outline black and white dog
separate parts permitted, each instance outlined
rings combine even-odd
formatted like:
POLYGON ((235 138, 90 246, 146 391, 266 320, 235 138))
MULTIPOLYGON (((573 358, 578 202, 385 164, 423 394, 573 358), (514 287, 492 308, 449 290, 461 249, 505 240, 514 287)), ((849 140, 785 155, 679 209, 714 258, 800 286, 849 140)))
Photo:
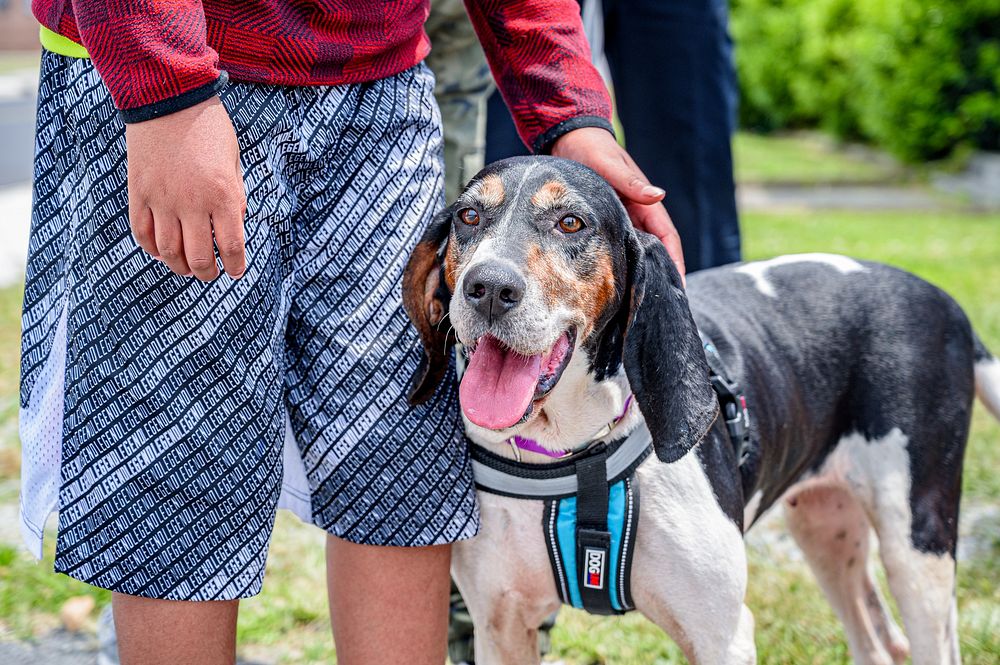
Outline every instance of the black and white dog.
MULTIPOLYGON (((553 158, 518 158, 495 163, 478 174, 455 203, 438 215, 411 257, 404 280, 404 300, 424 342, 427 361, 411 395, 418 402, 441 380, 455 335, 469 355, 460 392, 470 442, 502 456, 521 455, 526 462, 551 463, 544 453, 512 450, 508 443, 515 434, 552 451, 573 450, 602 432, 604 442, 647 427, 656 450, 635 472, 643 492, 631 575, 634 606, 673 637, 693 663, 755 663, 752 613, 743 605, 748 573, 742 535, 773 503, 782 502, 791 531, 845 627, 855 662, 936 664, 960 662, 955 597, 955 557, 962 466, 975 390, 991 412, 1000 419, 1000 364, 977 339, 963 311, 946 293, 914 276, 884 265, 826 254, 787 256, 692 274, 685 288, 658 240, 634 230, 615 193, 600 176, 577 164, 553 158), (750 443, 742 464, 722 421, 698 329, 710 337, 750 404, 750 443), (905 638, 879 592, 868 555, 872 530, 905 626, 905 638)), ((481 493, 482 531, 477 538, 456 546, 453 572, 475 620, 477 664, 537 662, 536 628, 560 603, 542 533, 542 502, 481 493)))

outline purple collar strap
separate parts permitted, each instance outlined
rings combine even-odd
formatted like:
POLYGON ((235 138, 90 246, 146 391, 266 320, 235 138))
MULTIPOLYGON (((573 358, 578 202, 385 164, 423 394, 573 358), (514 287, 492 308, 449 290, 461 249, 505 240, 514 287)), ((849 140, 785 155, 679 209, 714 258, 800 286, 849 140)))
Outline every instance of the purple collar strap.
POLYGON ((543 447, 537 441, 517 436, 510 437, 507 441, 511 448, 517 461, 521 461, 520 451, 532 452, 556 459, 564 458, 588 448, 595 441, 610 434, 620 421, 624 419, 628 412, 634 396, 630 394, 626 400, 621 414, 607 425, 590 440, 583 445, 571 450, 557 451, 543 447))

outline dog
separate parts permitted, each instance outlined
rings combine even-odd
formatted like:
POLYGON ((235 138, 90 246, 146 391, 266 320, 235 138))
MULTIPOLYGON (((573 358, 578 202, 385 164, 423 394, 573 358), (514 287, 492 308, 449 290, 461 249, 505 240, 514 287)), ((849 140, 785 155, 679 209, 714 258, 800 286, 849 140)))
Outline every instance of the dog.
MULTIPOLYGON (((546 469, 554 455, 648 431, 654 451, 633 474, 642 493, 630 575, 633 606, 673 638, 693 664, 755 663, 754 621, 744 601, 748 575, 743 535, 772 505, 782 503, 789 528, 845 629, 854 661, 869 664, 960 662, 955 594, 955 558, 962 464, 975 393, 1000 420, 1000 364, 977 337, 961 308, 945 292, 902 270, 842 256, 809 254, 727 266, 681 278, 658 239, 634 229, 614 190, 596 173, 577 163, 548 156, 496 162, 477 174, 457 200, 436 216, 410 257, 403 281, 403 302, 423 341, 425 356, 410 396, 415 403, 427 399, 444 376, 454 344, 462 345, 461 406, 472 449, 546 469), (745 446, 735 446, 712 385, 706 347, 717 353, 748 405, 745 446), (896 624, 874 578, 869 534, 873 534, 906 632, 896 624), (537 449, 514 447, 515 437, 536 442, 537 449)), ((453 575, 468 604, 476 629, 476 663, 538 663, 537 628, 562 602, 543 532, 544 502, 479 491, 482 532, 454 548, 453 575)))

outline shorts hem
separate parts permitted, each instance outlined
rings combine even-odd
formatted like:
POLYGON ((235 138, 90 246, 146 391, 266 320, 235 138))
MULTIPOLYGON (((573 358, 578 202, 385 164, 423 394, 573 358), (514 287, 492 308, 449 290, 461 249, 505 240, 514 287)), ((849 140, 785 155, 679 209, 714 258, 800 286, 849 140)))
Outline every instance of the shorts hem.
POLYGON ((377 539, 369 537, 361 537, 348 531, 339 533, 337 527, 319 527, 329 535, 354 544, 379 547, 415 548, 448 545, 472 539, 479 533, 481 526, 478 510, 475 515, 470 518, 466 527, 453 537, 441 536, 431 539, 424 537, 418 537, 407 542, 387 542, 383 541, 377 542, 377 539))
POLYGON ((24 508, 23 503, 19 507, 19 526, 22 542, 36 560, 42 559, 44 551, 44 524, 55 511, 54 506, 45 513, 45 518, 40 525, 29 519, 24 508))
POLYGON ((93 587, 120 594, 157 600, 184 601, 195 602, 243 600, 259 595, 262 589, 262 580, 237 594, 223 592, 211 595, 205 594, 190 594, 186 596, 179 594, 156 594, 133 588, 128 585, 105 585, 80 574, 68 571, 62 567, 54 564, 53 569, 55 573, 61 574, 93 587))

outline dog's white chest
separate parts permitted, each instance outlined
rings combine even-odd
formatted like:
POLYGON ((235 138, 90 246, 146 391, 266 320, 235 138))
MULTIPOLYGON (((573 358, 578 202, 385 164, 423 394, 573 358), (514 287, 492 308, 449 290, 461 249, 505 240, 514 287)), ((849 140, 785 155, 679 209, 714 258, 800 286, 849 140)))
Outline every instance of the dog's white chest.
POLYGON ((474 590, 473 594, 465 594, 470 609, 481 602, 486 605, 503 600, 520 606, 517 611, 541 619, 558 609, 559 601, 546 551, 541 527, 544 502, 511 498, 479 492, 482 520, 480 533, 474 539, 457 543, 454 548, 453 573, 461 589, 474 590))

